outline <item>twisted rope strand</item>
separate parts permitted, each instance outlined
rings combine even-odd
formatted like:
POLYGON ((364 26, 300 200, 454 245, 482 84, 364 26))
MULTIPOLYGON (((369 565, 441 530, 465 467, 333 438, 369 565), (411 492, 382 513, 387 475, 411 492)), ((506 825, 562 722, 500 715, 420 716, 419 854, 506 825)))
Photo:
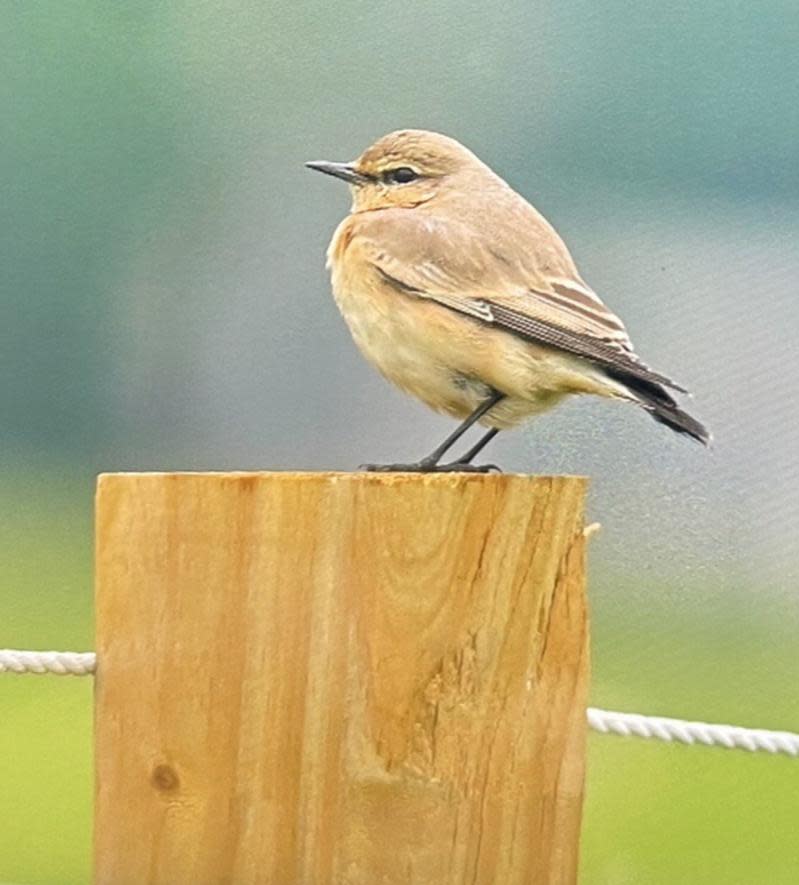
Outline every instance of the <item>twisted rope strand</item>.
POLYGON ((0 649, 0 673, 8 672, 18 674, 48 674, 81 676, 94 674, 96 665, 96 656, 94 652, 82 652, 34 651, 6 649, 0 649))
POLYGON ((774 731, 722 724, 713 724, 697 721, 688 721, 664 717, 609 711, 588 707, 587 712, 588 724, 593 729, 601 733, 661 740, 668 742, 676 741, 687 744, 699 743, 708 746, 720 746, 730 749, 742 749, 750 751, 765 751, 773 754, 782 753, 795 757, 799 756, 799 734, 783 731, 774 731))

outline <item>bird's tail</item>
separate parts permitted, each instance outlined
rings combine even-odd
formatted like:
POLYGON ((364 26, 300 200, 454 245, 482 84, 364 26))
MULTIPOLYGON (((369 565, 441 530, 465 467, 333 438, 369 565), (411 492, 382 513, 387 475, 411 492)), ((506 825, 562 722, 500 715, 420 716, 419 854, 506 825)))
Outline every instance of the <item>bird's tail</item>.
POLYGON ((636 400, 653 418, 676 432, 690 437, 706 446, 710 444, 712 436, 704 425, 679 407, 672 395, 660 384, 635 378, 616 376, 634 396, 636 400))
POLYGON ((647 401, 639 395, 638 399, 641 404, 655 420, 667 426, 676 432, 686 435, 707 446, 711 441, 711 435, 705 426, 675 404, 664 403, 658 400, 647 401))

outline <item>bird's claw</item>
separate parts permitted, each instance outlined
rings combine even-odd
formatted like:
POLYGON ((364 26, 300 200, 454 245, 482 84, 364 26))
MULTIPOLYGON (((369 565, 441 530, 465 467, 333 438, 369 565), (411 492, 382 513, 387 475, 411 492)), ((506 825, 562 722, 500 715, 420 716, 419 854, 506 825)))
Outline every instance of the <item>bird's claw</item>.
POLYGON ((493 463, 476 465, 468 463, 454 462, 456 463, 441 466, 447 471, 458 472, 485 473, 493 473, 502 474, 503 472, 499 466, 493 463))

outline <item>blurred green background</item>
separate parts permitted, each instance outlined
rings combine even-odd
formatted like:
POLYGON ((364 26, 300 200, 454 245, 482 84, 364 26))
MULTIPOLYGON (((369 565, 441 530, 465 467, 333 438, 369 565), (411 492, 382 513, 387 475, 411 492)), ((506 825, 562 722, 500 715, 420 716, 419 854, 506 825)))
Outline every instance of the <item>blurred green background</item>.
MULTIPOLYGON (((607 403, 575 402, 519 433, 500 436, 491 452, 508 470, 585 473, 592 476, 591 514, 604 528, 592 543, 593 705, 799 731, 797 628, 799 363, 795 350, 799 322, 799 6, 792 0, 752 3, 564 0, 560 2, 452 3, 126 2, 8 0, 0 5, 0 170, 4 210, 0 247, 0 647, 91 649, 92 480, 100 470, 330 468, 422 455, 450 425, 387 387, 359 358, 329 296, 322 255, 332 229, 349 205, 344 189, 301 168, 304 159, 349 159, 386 130, 409 126, 439 129, 462 140, 534 202, 562 232, 588 280, 624 318, 643 358, 695 390, 694 410, 713 427, 717 443, 710 454, 670 435, 634 410, 607 403)), ((585 883, 793 883, 799 880, 799 763, 784 758, 593 737, 591 742, 581 881, 585 883)), ((4 676, 0 686, 0 883, 88 883, 91 806, 91 680, 4 676)))

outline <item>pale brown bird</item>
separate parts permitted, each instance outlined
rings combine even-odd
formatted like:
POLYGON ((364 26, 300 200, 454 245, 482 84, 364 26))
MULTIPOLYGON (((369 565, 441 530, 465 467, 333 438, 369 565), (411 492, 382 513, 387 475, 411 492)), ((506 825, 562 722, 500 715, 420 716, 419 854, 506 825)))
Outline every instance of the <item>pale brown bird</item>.
POLYGON ((591 394, 635 402, 660 422, 705 444, 710 440, 706 428, 680 408, 667 389, 686 392, 681 386, 646 366, 636 355, 623 323, 583 281, 562 239, 538 211, 462 144, 439 133, 405 129, 383 136, 352 163, 310 162, 306 166, 348 182, 353 198, 351 213, 337 228, 326 255, 335 299, 361 351, 390 381, 436 410, 465 420, 432 454, 412 464, 368 465, 368 469, 429 471, 488 470, 494 465, 475 466, 470 462, 498 432, 550 408, 570 394, 591 394), (440 463, 445 453, 476 421, 491 428, 467 453, 452 463, 440 463))

